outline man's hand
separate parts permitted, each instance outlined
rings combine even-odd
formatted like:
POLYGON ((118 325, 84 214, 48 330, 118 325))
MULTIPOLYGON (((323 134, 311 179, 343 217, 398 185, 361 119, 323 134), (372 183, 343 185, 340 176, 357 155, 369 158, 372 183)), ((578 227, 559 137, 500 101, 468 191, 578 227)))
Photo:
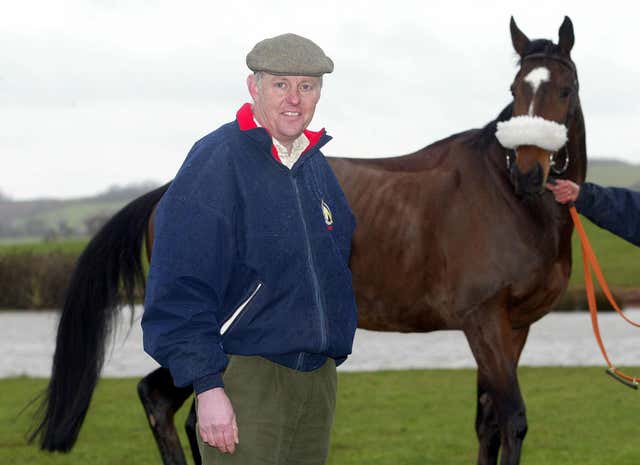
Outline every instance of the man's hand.
POLYGON ((565 204, 569 202, 575 202, 579 195, 580 191, 580 186, 573 182, 569 180, 565 180, 557 179, 555 184, 547 183, 546 188, 552 192, 554 196, 556 201, 562 204, 565 204))
POLYGON ((199 433, 203 441, 223 453, 234 453, 236 444, 239 443, 237 423, 235 414, 231 403, 223 388, 218 387, 198 394, 197 416, 199 433))

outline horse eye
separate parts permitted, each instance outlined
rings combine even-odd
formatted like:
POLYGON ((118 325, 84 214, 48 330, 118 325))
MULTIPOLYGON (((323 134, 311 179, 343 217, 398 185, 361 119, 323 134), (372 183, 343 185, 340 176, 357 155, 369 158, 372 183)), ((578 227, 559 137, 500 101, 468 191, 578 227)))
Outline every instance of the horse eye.
POLYGON ((562 98, 566 98, 570 96, 572 92, 572 90, 570 87, 566 87, 562 89, 560 94, 562 98))
POLYGON ((510 91, 511 95, 515 97, 515 93, 514 86, 516 85, 512 84, 510 87, 510 91))

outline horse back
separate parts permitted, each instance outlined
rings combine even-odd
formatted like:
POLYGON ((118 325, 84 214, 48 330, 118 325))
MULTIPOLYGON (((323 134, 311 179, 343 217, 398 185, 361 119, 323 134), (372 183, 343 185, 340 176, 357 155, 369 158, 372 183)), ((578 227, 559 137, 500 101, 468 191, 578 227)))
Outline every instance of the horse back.
MULTIPOLYGON (((330 163, 343 189, 357 220, 350 263, 359 311, 359 326, 368 329, 402 331, 426 331, 461 328, 466 314, 481 302, 488 300, 505 289, 531 298, 544 277, 538 272, 549 267, 543 246, 532 240, 534 230, 540 227, 514 195, 505 173, 495 167, 502 152, 494 144, 479 151, 471 142, 477 131, 469 131, 445 139, 407 156, 378 159, 332 158, 330 163)), ((549 300, 548 292, 535 299, 549 300)))

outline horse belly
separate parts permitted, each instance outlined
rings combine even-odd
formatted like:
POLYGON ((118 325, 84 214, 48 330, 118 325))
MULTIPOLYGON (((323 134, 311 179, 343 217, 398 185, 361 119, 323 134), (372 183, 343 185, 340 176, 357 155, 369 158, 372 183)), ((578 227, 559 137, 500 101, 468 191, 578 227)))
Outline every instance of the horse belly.
POLYGON ((442 205, 438 203, 438 187, 447 188, 447 176, 433 176, 387 173, 384 178, 372 179, 366 186, 366 179, 361 178, 357 189, 352 185, 347 184, 345 191, 358 224, 354 237, 351 265, 359 315, 359 326, 366 329, 390 331, 422 332, 459 327, 448 301, 445 268, 446 264, 438 244, 437 217, 442 214, 442 205))

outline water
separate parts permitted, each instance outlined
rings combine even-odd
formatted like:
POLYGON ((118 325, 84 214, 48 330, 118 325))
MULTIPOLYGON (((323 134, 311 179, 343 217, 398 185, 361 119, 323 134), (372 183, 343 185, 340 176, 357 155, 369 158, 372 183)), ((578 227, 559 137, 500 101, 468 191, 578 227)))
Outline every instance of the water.
MULTIPOLYGON (((357 330, 353 354, 339 369, 346 371, 369 371, 386 369, 475 367, 475 363, 463 333, 455 331, 445 331, 423 334, 387 333, 357 330)), ((548 315, 533 325, 521 359, 521 365, 536 366, 605 366, 593 335, 588 312, 555 313, 548 315)), ((58 317, 56 312, 21 312, 0 312, 0 377, 20 376, 49 377, 58 317)), ((103 375, 109 377, 143 376, 159 366, 142 351, 140 322, 141 308, 136 307, 133 327, 129 328, 129 311, 123 312, 112 347, 108 354, 103 375)), ((629 326, 616 313, 601 313, 600 318, 601 333, 612 362, 617 365, 640 365, 640 329, 629 326)), ((640 320, 640 310, 631 310, 626 313, 636 321, 640 320)))

